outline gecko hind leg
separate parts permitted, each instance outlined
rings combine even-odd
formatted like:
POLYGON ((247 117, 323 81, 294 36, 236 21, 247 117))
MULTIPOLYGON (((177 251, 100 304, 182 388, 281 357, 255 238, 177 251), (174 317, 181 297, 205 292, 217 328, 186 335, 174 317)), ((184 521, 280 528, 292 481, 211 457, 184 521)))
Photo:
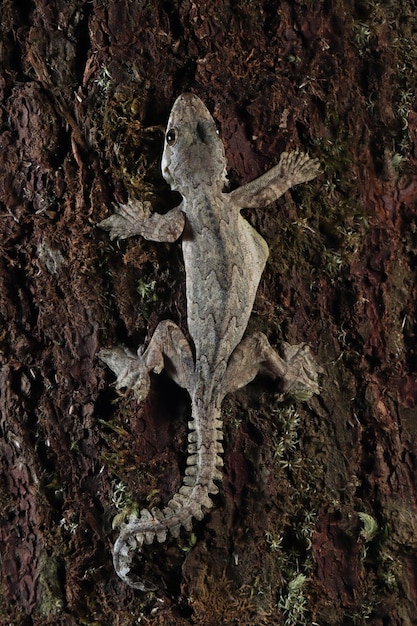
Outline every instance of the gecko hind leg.
POLYGON ((164 320, 157 326, 148 346, 145 350, 140 346, 137 355, 124 346, 120 346, 116 348, 99 350, 99 358, 106 363, 116 375, 116 389, 126 387, 133 390, 138 401, 142 401, 148 395, 150 384, 149 372, 160 373, 164 368, 169 376, 180 386, 186 389, 191 394, 194 384, 194 360, 188 341, 178 326, 170 320, 164 320))
POLYGON ((236 348, 230 358, 224 380, 224 394, 230 393, 244 386, 254 379, 258 373, 264 373, 281 380, 281 387, 282 391, 302 400, 307 400, 314 394, 319 394, 318 373, 322 370, 315 362, 308 346, 304 343, 293 345, 283 342, 283 358, 274 350, 263 333, 255 333, 254 335, 244 338, 236 348))

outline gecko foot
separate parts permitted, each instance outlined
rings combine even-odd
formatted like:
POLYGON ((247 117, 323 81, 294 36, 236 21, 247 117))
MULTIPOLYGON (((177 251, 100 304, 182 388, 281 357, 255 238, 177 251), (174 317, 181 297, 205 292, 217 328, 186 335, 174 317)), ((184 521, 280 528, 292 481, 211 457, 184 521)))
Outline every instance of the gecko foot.
POLYGON ((293 345, 284 342, 282 348, 287 369, 283 377, 283 391, 291 395, 298 400, 304 401, 319 393, 318 374, 323 370, 315 361, 308 346, 304 343, 293 345))
POLYGON ((126 204, 117 204, 115 213, 98 224, 99 227, 110 232, 110 240, 119 239, 125 239, 131 236, 137 235, 141 233, 141 226, 143 222, 151 216, 151 203, 147 201, 131 200, 126 204))
POLYGON ((319 172, 320 164, 317 159, 311 159, 307 153, 300 152, 299 150, 293 150, 295 151, 282 153, 278 166, 283 171, 283 176, 287 177, 291 187, 298 184, 307 182, 315 178, 319 172))
POLYGON ((124 387, 132 389, 138 401, 145 399, 148 394, 150 386, 149 370, 140 354, 135 354, 125 347, 120 347, 111 349, 102 349, 98 354, 99 358, 108 365, 117 377, 115 387, 119 389, 124 387))

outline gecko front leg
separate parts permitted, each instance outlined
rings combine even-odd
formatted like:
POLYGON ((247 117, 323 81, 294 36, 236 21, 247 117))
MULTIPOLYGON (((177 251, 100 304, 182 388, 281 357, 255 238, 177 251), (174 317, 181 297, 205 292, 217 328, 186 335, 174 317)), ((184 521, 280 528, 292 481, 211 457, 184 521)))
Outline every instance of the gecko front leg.
POLYGON ((149 240, 161 242, 174 242, 179 238, 183 231, 185 223, 185 216, 181 208, 183 203, 165 214, 151 213, 151 202, 130 199, 127 204, 121 204, 117 205, 116 212, 111 216, 100 222, 98 226, 103 229, 109 231, 111 239, 124 239, 136 235, 140 235, 149 240))
POLYGON ((253 380, 258 373, 264 373, 281 380, 282 391, 302 400, 306 400, 319 392, 318 373, 322 370, 314 361, 309 347, 303 343, 295 345, 291 345, 285 342, 283 344, 284 359, 274 350, 263 333, 259 332, 242 340, 230 357, 225 375, 223 390, 225 394, 232 392, 244 386, 253 380))
POLYGON ((291 153, 286 152, 282 153, 279 163, 274 167, 261 176, 254 180, 233 191, 228 195, 234 206, 239 209, 246 208, 262 208, 267 206, 276 200, 287 190, 296 185, 307 182, 315 178, 318 174, 320 165, 318 159, 312 159, 305 153, 295 150, 291 153))

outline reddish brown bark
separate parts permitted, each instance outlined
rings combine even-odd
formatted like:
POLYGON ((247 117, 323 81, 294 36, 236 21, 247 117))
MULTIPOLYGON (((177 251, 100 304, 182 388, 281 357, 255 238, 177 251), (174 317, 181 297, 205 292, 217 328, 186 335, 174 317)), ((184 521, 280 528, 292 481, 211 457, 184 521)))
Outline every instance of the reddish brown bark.
POLYGON ((139 618, 150 624, 294 624, 400 626, 415 624, 417 610, 417 532, 416 477, 417 446, 416 267, 417 198, 416 7, 410 0, 397 3, 331 1, 186 2, 3 0, 0 10, 1 167, 0 194, 0 418, 2 475, 0 527, 1 579, 0 624, 136 624, 139 618), (136 240, 114 245, 95 225, 129 194, 150 199, 157 210, 167 210, 177 202, 161 179, 159 168, 163 127, 175 96, 191 88, 204 100, 219 122, 227 151, 232 185, 248 181, 276 163, 283 149, 301 146, 323 163, 321 180, 287 194, 275 207, 246 215, 267 240, 272 251, 257 297, 251 328, 266 331, 272 343, 307 341, 325 370, 320 397, 305 405, 280 402, 270 381, 259 380, 225 401, 225 474, 216 509, 187 537, 147 551, 146 568, 161 587, 148 597, 126 588, 112 571, 113 516, 130 502, 164 504, 180 485, 186 447, 187 398, 163 376, 154 380, 150 399, 139 407, 129 392, 119 398, 110 386, 111 375, 95 356, 99 347, 124 342, 133 347, 146 340, 160 320, 169 316, 186 328, 184 281, 180 247, 136 240))

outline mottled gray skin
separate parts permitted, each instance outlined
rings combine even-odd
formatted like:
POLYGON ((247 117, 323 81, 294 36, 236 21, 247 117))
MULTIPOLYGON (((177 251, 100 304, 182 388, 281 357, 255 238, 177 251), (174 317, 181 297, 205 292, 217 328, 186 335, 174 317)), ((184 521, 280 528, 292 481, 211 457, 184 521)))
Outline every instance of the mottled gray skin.
POLYGON ((162 163, 162 174, 173 190, 177 190, 183 197, 181 204, 166 215, 151 214, 149 204, 133 201, 118 207, 117 213, 100 224, 113 237, 123 238, 136 234, 158 241, 175 241, 181 234, 186 277, 188 329, 194 343, 195 359, 183 333, 171 320, 161 321, 145 351, 141 346, 137 355, 122 347, 100 351, 100 357, 117 375, 116 386, 133 388, 138 400, 145 398, 149 389, 149 371, 160 372, 164 367, 172 378, 190 394, 192 404, 187 465, 183 485, 163 509, 142 510, 139 517, 133 516, 123 526, 114 547, 114 565, 117 573, 128 585, 143 590, 150 589, 149 583, 135 577, 131 570, 134 551, 155 540, 164 541, 168 531, 178 537, 181 527, 191 530, 193 518, 202 519, 205 511, 213 506, 210 495, 219 492, 216 482, 222 479, 222 435, 221 404, 225 395, 247 384, 261 370, 279 379, 283 390, 307 399, 319 391, 317 369, 307 345, 283 346, 284 359, 274 351, 262 332, 243 339, 262 272, 268 256, 268 245, 240 214, 242 208, 259 208, 271 203, 292 186, 311 180, 318 174, 318 162, 299 152, 283 153, 278 165, 254 181, 230 193, 224 193, 226 178, 226 162, 224 149, 211 116, 204 104, 194 94, 183 94, 175 101, 168 123, 162 163))

